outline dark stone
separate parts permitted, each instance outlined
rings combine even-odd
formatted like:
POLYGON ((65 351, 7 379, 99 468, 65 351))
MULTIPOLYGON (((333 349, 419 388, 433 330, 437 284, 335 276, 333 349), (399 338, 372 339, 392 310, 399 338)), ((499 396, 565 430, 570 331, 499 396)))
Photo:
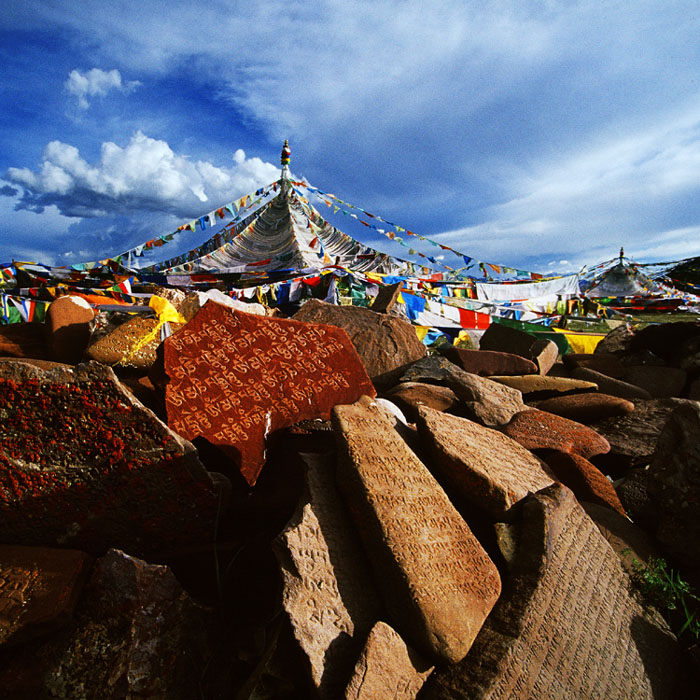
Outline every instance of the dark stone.
POLYGON ((370 307, 371 310, 378 313, 387 313, 391 311, 397 300, 403 285, 402 281, 391 285, 380 285, 378 293, 370 307))
POLYGON ((571 370, 578 368, 583 368, 588 369, 615 379, 622 379, 625 372, 625 368, 616 355, 612 353, 597 352, 593 354, 572 353, 563 355, 562 360, 565 366, 571 370))
POLYGON ((629 366, 625 375, 625 381, 645 389, 654 398, 667 398, 680 396, 686 383, 687 375, 685 371, 674 367, 662 367, 643 365, 641 366, 629 366))
POLYGON ((622 325, 611 330, 597 345, 593 354, 614 354, 618 355, 627 351, 635 334, 633 330, 626 325, 622 325))
POLYGON ((537 365, 532 361, 516 354, 484 350, 471 350, 459 348, 452 346, 448 346, 440 350, 442 355, 465 371, 481 376, 502 375, 516 375, 535 374, 539 371, 537 365))
POLYGON ((50 304, 47 311, 45 324, 52 358, 58 362, 74 364, 80 361, 90 339, 91 331, 91 323, 94 318, 95 313, 89 303, 80 297, 67 295, 58 298, 50 304))
POLYGON ((583 367, 578 367, 572 370, 572 377, 583 380, 596 383, 600 392, 613 396, 628 400, 637 399, 652 399, 651 395, 646 389, 627 382, 616 379, 589 368, 583 367))
POLYGON ((700 335, 700 321, 682 321, 673 323, 651 324, 636 332, 634 339, 630 342, 630 350, 635 351, 646 350, 674 365, 678 358, 678 352, 685 342, 700 335))
POLYGON ((448 386, 461 401, 460 409, 467 417, 490 427, 498 426, 508 422, 513 415, 525 408, 519 391, 482 377, 465 372, 444 357, 430 356, 412 364, 400 378, 400 382, 427 382, 448 386))
POLYGON ((48 359, 48 351, 43 324, 33 323, 17 323, 8 325, 0 325, 0 357, 48 359))
POLYGON ((111 369, 95 362, 45 371, 20 361, 0 363, 0 517, 3 523, 0 539, 10 544, 73 546, 99 555, 113 544, 135 554, 161 553, 212 538, 219 497, 211 477, 198 460, 194 447, 170 430, 120 385, 111 369))

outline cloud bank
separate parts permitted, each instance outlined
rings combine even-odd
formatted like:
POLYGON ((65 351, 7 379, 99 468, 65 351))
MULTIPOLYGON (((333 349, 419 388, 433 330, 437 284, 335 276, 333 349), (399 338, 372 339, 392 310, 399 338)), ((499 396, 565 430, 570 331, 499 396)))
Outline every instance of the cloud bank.
POLYGON ((10 167, 4 179, 23 190, 16 208, 41 213, 48 206, 55 205, 62 216, 86 218, 121 215, 135 215, 140 212, 157 212, 183 217, 194 217, 278 178, 279 168, 256 157, 248 159, 241 148, 233 154, 231 166, 224 166, 201 160, 191 161, 185 155, 176 154, 166 141, 150 138, 138 130, 124 148, 110 141, 102 144, 99 162, 91 164, 81 157, 77 147, 55 140, 46 146, 38 170, 10 167))

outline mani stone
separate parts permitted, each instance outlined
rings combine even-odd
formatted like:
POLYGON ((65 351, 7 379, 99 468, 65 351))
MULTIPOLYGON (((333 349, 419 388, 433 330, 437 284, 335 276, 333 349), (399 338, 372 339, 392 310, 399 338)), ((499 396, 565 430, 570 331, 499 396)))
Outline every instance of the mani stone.
POLYGON ((671 555, 688 568, 700 571, 700 402, 686 401, 675 409, 666 423, 659 438, 654 456, 648 471, 647 490, 656 507, 657 517, 656 539, 671 555))
POLYGON ((391 384, 402 368, 426 355, 426 347, 418 338, 415 327, 405 320, 385 314, 380 314, 365 308, 338 306, 310 298, 293 317, 295 321, 326 324, 342 328, 347 332, 369 376, 375 384, 391 384))
POLYGON ((134 553, 164 553, 212 538, 219 497, 212 478, 200 463, 194 447, 173 432, 120 385, 111 369, 95 362, 46 370, 19 361, 0 363, 0 539, 9 544, 70 546, 99 554, 112 544, 134 553))
POLYGON ((374 389, 346 332, 337 327, 255 315, 233 310, 210 301, 177 333, 163 342, 163 368, 168 380, 164 393, 169 426, 188 440, 202 436, 236 462, 243 476, 250 485, 254 485, 265 462, 266 440, 269 433, 307 419, 320 418, 328 421, 333 405, 352 402, 364 394, 374 394, 374 389))
POLYGON ((371 630, 342 700, 414 700, 433 668, 414 651, 408 648, 397 632, 387 624, 380 621, 371 630))
POLYGON ((671 698, 679 659, 678 643, 658 613, 644 608, 631 593, 628 575, 624 572, 614 551, 568 489, 556 484, 523 501, 523 515, 515 560, 510 570, 512 579, 478 636, 468 656, 459 664, 434 672, 420 695, 427 700, 576 700, 591 698, 610 700, 662 700, 671 698))
POLYGON ((46 634, 60 627, 70 619, 78 597, 89 571, 90 557, 86 554, 77 550, 5 545, 0 545, 0 648, 46 634))
POLYGON ((537 409, 553 413, 583 423, 588 423, 611 417, 626 415, 634 411, 635 407, 634 403, 614 396, 596 393, 588 393, 559 396, 544 400, 537 404, 537 409))
POLYGON ((587 501, 613 509, 621 515, 626 517, 626 513, 612 484, 598 468, 580 455, 561 452, 553 452, 542 457, 558 480, 572 490, 579 501, 587 501))
POLYGON ((441 411, 446 411, 457 407, 459 400, 456 395, 449 387, 418 382, 402 382, 384 394, 397 405, 411 422, 415 422, 418 413, 418 408, 422 405, 441 411))
POLYGON ((680 396, 686 383, 687 373, 683 370, 673 367, 669 367, 645 365, 628 366, 624 381, 645 389, 654 398, 667 398, 680 396))
POLYGON ((413 363, 401 376, 400 382, 420 382, 433 383, 450 387, 460 400, 460 411, 466 413, 469 418, 490 427, 495 427, 507 423, 514 414, 526 408, 522 400, 522 395, 519 391, 482 377, 464 371, 444 357, 430 356, 413 363))
MULTIPOLYGON (((150 340, 146 340, 158 327, 158 318, 136 316, 117 326, 105 335, 89 345, 85 353, 86 359, 92 360, 111 366, 122 365, 139 369, 149 369, 156 360, 156 349, 162 340, 160 330, 150 340)), ((170 328, 181 326, 173 323, 170 328)))
POLYGON ((282 602, 290 620, 295 638, 309 659, 312 681, 320 697, 334 700, 339 697, 352 669, 352 664, 370 630, 382 613, 378 596, 372 583, 367 562, 335 485, 335 460, 327 455, 303 454, 303 459, 307 467, 306 478, 307 494, 284 531, 273 541, 273 549, 281 569, 283 584, 282 602))
POLYGON ((544 339, 536 339, 530 349, 529 356, 537 366, 539 375, 547 375, 548 373, 556 363, 559 356, 559 350, 557 345, 552 340, 544 339))
POLYGON ((611 447, 610 454, 620 459, 626 468, 648 465, 656 449, 657 441, 666 422, 676 407, 687 402, 683 399, 670 398, 644 401, 635 401, 635 411, 627 415, 598 421, 590 426, 607 439, 611 447))
POLYGON ((530 360, 516 354, 484 350, 472 350, 449 346, 440 350, 441 354, 465 371, 481 376, 504 375, 515 375, 538 374, 538 368, 536 364, 530 360))
POLYGON ((650 393, 645 389, 621 380, 612 378, 595 370, 584 367, 578 367, 572 370, 571 375, 573 378, 591 382, 596 384, 600 392, 610 395, 629 400, 638 399, 643 399, 648 400, 652 398, 650 393))
POLYGON ((593 430, 581 424, 559 416, 538 410, 527 410, 514 415, 510 422, 501 428, 502 432, 530 450, 549 449, 581 455, 587 459, 593 456, 608 453, 611 447, 606 439, 593 430))
POLYGON ((206 663, 205 631, 200 610, 184 591, 168 567, 150 564, 112 549, 97 561, 75 609, 74 622, 67 629, 39 644, 23 645, 4 658, 0 671, 0 686, 3 697, 99 700, 103 698, 147 698, 163 700, 191 700, 200 696, 200 674, 206 663))
POLYGON ((520 391, 526 398, 544 398, 575 393, 597 391, 597 385, 591 382, 565 378, 536 375, 527 375, 523 376, 492 376, 491 380, 520 391))
POLYGON ((85 299, 77 296, 66 295, 55 299, 48 307, 45 324, 49 340, 52 358, 58 362, 74 364, 80 361, 89 341, 91 332, 90 325, 95 315, 95 311, 85 299))
POLYGON ((687 341, 700 336, 700 321, 681 321, 671 323, 651 324, 636 332, 630 344, 630 350, 635 351, 646 350, 674 365, 679 359, 679 353, 687 341))
POLYGON ((402 636, 426 656, 453 663, 464 657, 500 593, 500 579, 497 569, 436 481, 369 398, 364 397, 354 404, 334 407, 332 418, 339 449, 338 480, 371 563, 392 624, 402 636))
POLYGON ((622 379, 626 369, 617 356, 611 353, 595 353, 591 354, 579 353, 570 353, 562 356, 562 362, 568 369, 573 370, 579 368, 589 369, 615 379, 622 379))
POLYGON ((389 285, 383 285, 379 287, 379 291, 370 307, 371 310, 378 313, 388 313, 394 306, 400 294, 403 283, 401 282, 389 285))
POLYGON ((553 479, 546 471, 541 461, 518 443, 498 431, 481 426, 467 419, 442 413, 422 406, 419 410, 418 430, 430 445, 433 457, 431 464, 446 483, 464 498, 478 507, 483 508, 496 518, 504 516, 511 506, 531 493, 553 484, 553 479))
POLYGON ((581 502, 582 507, 593 520, 602 534, 619 557, 624 568, 631 576, 640 565, 647 562, 650 557, 659 557, 660 553, 650 537, 639 527, 626 517, 607 507, 588 502, 581 502))

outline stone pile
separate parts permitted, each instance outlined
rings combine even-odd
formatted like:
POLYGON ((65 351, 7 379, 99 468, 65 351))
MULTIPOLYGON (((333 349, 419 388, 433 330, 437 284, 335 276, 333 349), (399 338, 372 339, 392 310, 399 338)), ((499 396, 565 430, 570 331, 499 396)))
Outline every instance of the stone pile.
POLYGON ((400 287, 378 296, 372 310, 309 301, 290 320, 269 315, 260 305, 233 302, 220 292, 190 294, 160 290, 161 301, 136 316, 97 316, 68 296, 53 303, 44 326, 0 330, 0 698, 193 698, 366 700, 693 698, 700 676, 693 640, 684 629, 678 641, 662 616, 640 598, 629 576, 650 557, 662 555, 697 587, 700 576, 700 401, 700 323, 663 324, 638 331, 622 326, 607 335, 593 355, 560 354, 556 343, 495 323, 483 334, 479 351, 448 347, 429 357, 411 325, 390 313, 400 287))

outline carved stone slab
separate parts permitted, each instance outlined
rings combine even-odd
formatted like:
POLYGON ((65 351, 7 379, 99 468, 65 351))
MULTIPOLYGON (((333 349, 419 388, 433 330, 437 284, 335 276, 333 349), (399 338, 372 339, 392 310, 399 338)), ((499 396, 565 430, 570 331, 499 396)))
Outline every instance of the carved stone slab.
POLYGON ((112 544, 136 554, 168 551, 212 538, 219 496, 210 476, 199 461, 193 446, 173 432, 120 385, 111 369, 95 362, 46 370, 19 361, 0 363, 0 515, 2 541, 13 544, 73 546, 97 554, 112 544))
POLYGON ((353 405, 336 407, 331 414, 339 445, 338 479, 372 565, 393 626, 420 651, 431 657, 454 662, 464 657, 500 592, 500 580, 497 569, 436 481, 371 400, 365 397, 353 405))
POLYGON ((280 566, 284 585, 282 598, 296 638, 309 659, 312 680, 322 698, 337 699, 350 675, 353 663, 369 631, 381 615, 379 597, 370 578, 369 569, 359 541, 335 485, 335 458, 327 455, 305 454, 307 495, 287 527, 272 544, 280 566))
POLYGON ((414 700, 433 668, 415 652, 408 648, 397 632, 384 622, 378 622, 371 631, 344 695, 344 700, 414 700))
POLYGON ((328 419, 333 405, 354 401, 363 394, 374 394, 374 389, 346 332, 337 327, 264 317, 232 310, 210 300, 180 332, 164 340, 164 368, 169 380, 166 389, 166 404, 169 426, 188 440, 201 435, 228 454, 239 464, 241 473, 251 486, 255 483, 265 460, 265 438, 271 432, 309 418, 328 419))
POLYGON ((424 406, 419 408, 418 429, 431 446, 434 458, 431 465, 461 496, 499 518, 515 503, 531 493, 552 484, 553 480, 544 467, 543 463, 528 450, 512 439, 495 430, 481 426, 467 419, 443 413, 424 406))
POLYGON ((628 576, 621 567, 616 554, 568 489, 556 484, 525 500, 517 554, 509 587, 487 621, 467 657, 460 664, 433 674, 423 696, 429 700, 523 700, 527 699, 548 700, 595 698, 610 700, 657 700, 672 697, 678 654, 677 641, 659 615, 645 610, 630 592, 628 576))
POLYGON ((5 545, 0 545, 0 646, 17 643, 52 630, 67 622, 72 614, 77 598, 89 569, 89 556, 81 551, 5 545))

